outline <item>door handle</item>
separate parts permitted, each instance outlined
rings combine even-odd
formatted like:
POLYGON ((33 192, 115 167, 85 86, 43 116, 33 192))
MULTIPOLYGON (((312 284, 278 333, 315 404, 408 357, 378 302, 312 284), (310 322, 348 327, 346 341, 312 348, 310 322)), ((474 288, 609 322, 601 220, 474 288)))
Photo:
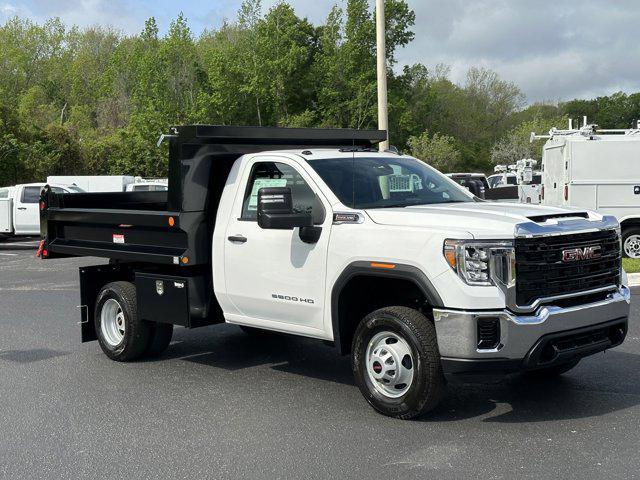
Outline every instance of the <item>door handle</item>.
POLYGON ((241 235, 236 235, 234 236, 230 236, 229 235, 228 240, 234 243, 245 243, 247 240, 247 238, 241 235))
POLYGON ((17 207, 17 210, 27 210, 27 208, 25 207, 17 207))

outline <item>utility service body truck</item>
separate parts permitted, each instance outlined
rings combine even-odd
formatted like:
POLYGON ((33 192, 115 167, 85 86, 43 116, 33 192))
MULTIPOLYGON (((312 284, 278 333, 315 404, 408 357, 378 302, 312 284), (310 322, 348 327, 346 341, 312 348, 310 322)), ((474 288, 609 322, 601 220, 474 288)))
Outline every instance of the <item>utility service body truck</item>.
POLYGON ((408 419, 434 408, 443 395, 447 375, 528 371, 554 376, 570 369, 583 357, 619 345, 626 337, 630 297, 621 263, 619 226, 615 219, 580 210, 485 202, 427 165, 411 157, 373 149, 387 132, 202 126, 173 127, 169 139, 169 191, 63 195, 46 190, 41 199, 42 238, 39 253, 43 259, 83 255, 110 258, 109 264, 80 268, 82 341, 98 340, 105 354, 122 362, 160 353, 169 345, 174 324, 191 328, 223 322, 238 324, 246 331, 272 330, 324 340, 351 357, 355 380, 369 404, 386 415, 408 419))
POLYGON ((571 121, 567 130, 552 129, 545 136, 532 133, 531 140, 548 139, 543 148, 542 167, 543 171, 542 204, 547 205, 588 209, 604 215, 613 215, 620 221, 622 232, 623 254, 628 257, 640 259, 640 128, 626 129, 601 129, 596 125, 587 125, 586 116, 582 127, 574 129, 571 121))

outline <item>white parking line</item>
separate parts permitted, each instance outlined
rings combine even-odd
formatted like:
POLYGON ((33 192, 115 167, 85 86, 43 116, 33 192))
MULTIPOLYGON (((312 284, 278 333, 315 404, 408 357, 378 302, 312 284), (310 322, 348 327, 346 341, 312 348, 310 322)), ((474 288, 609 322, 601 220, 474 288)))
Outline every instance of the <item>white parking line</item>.
POLYGON ((13 253, 0 253, 0 255, 5 256, 17 256, 17 254, 13 253))

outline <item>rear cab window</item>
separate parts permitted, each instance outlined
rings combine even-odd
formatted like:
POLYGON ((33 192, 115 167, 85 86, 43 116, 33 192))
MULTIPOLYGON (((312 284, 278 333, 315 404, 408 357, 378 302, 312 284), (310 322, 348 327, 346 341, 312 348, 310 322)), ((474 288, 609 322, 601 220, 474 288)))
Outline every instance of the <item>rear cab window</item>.
POLYGON ((37 186, 28 186, 23 188, 21 199, 21 203, 30 204, 34 203, 38 203, 40 196, 41 187, 37 186))

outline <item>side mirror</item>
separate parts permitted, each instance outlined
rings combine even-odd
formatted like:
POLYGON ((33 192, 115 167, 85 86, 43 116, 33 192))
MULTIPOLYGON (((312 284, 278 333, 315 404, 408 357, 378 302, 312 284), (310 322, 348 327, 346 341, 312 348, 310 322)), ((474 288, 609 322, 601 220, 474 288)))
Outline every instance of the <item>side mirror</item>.
POLYGON ((309 227, 313 226, 313 219, 311 214, 307 213, 294 213, 293 210, 291 189, 288 187, 265 187, 258 190, 257 220, 260 228, 267 229, 292 229, 298 227, 309 227))

